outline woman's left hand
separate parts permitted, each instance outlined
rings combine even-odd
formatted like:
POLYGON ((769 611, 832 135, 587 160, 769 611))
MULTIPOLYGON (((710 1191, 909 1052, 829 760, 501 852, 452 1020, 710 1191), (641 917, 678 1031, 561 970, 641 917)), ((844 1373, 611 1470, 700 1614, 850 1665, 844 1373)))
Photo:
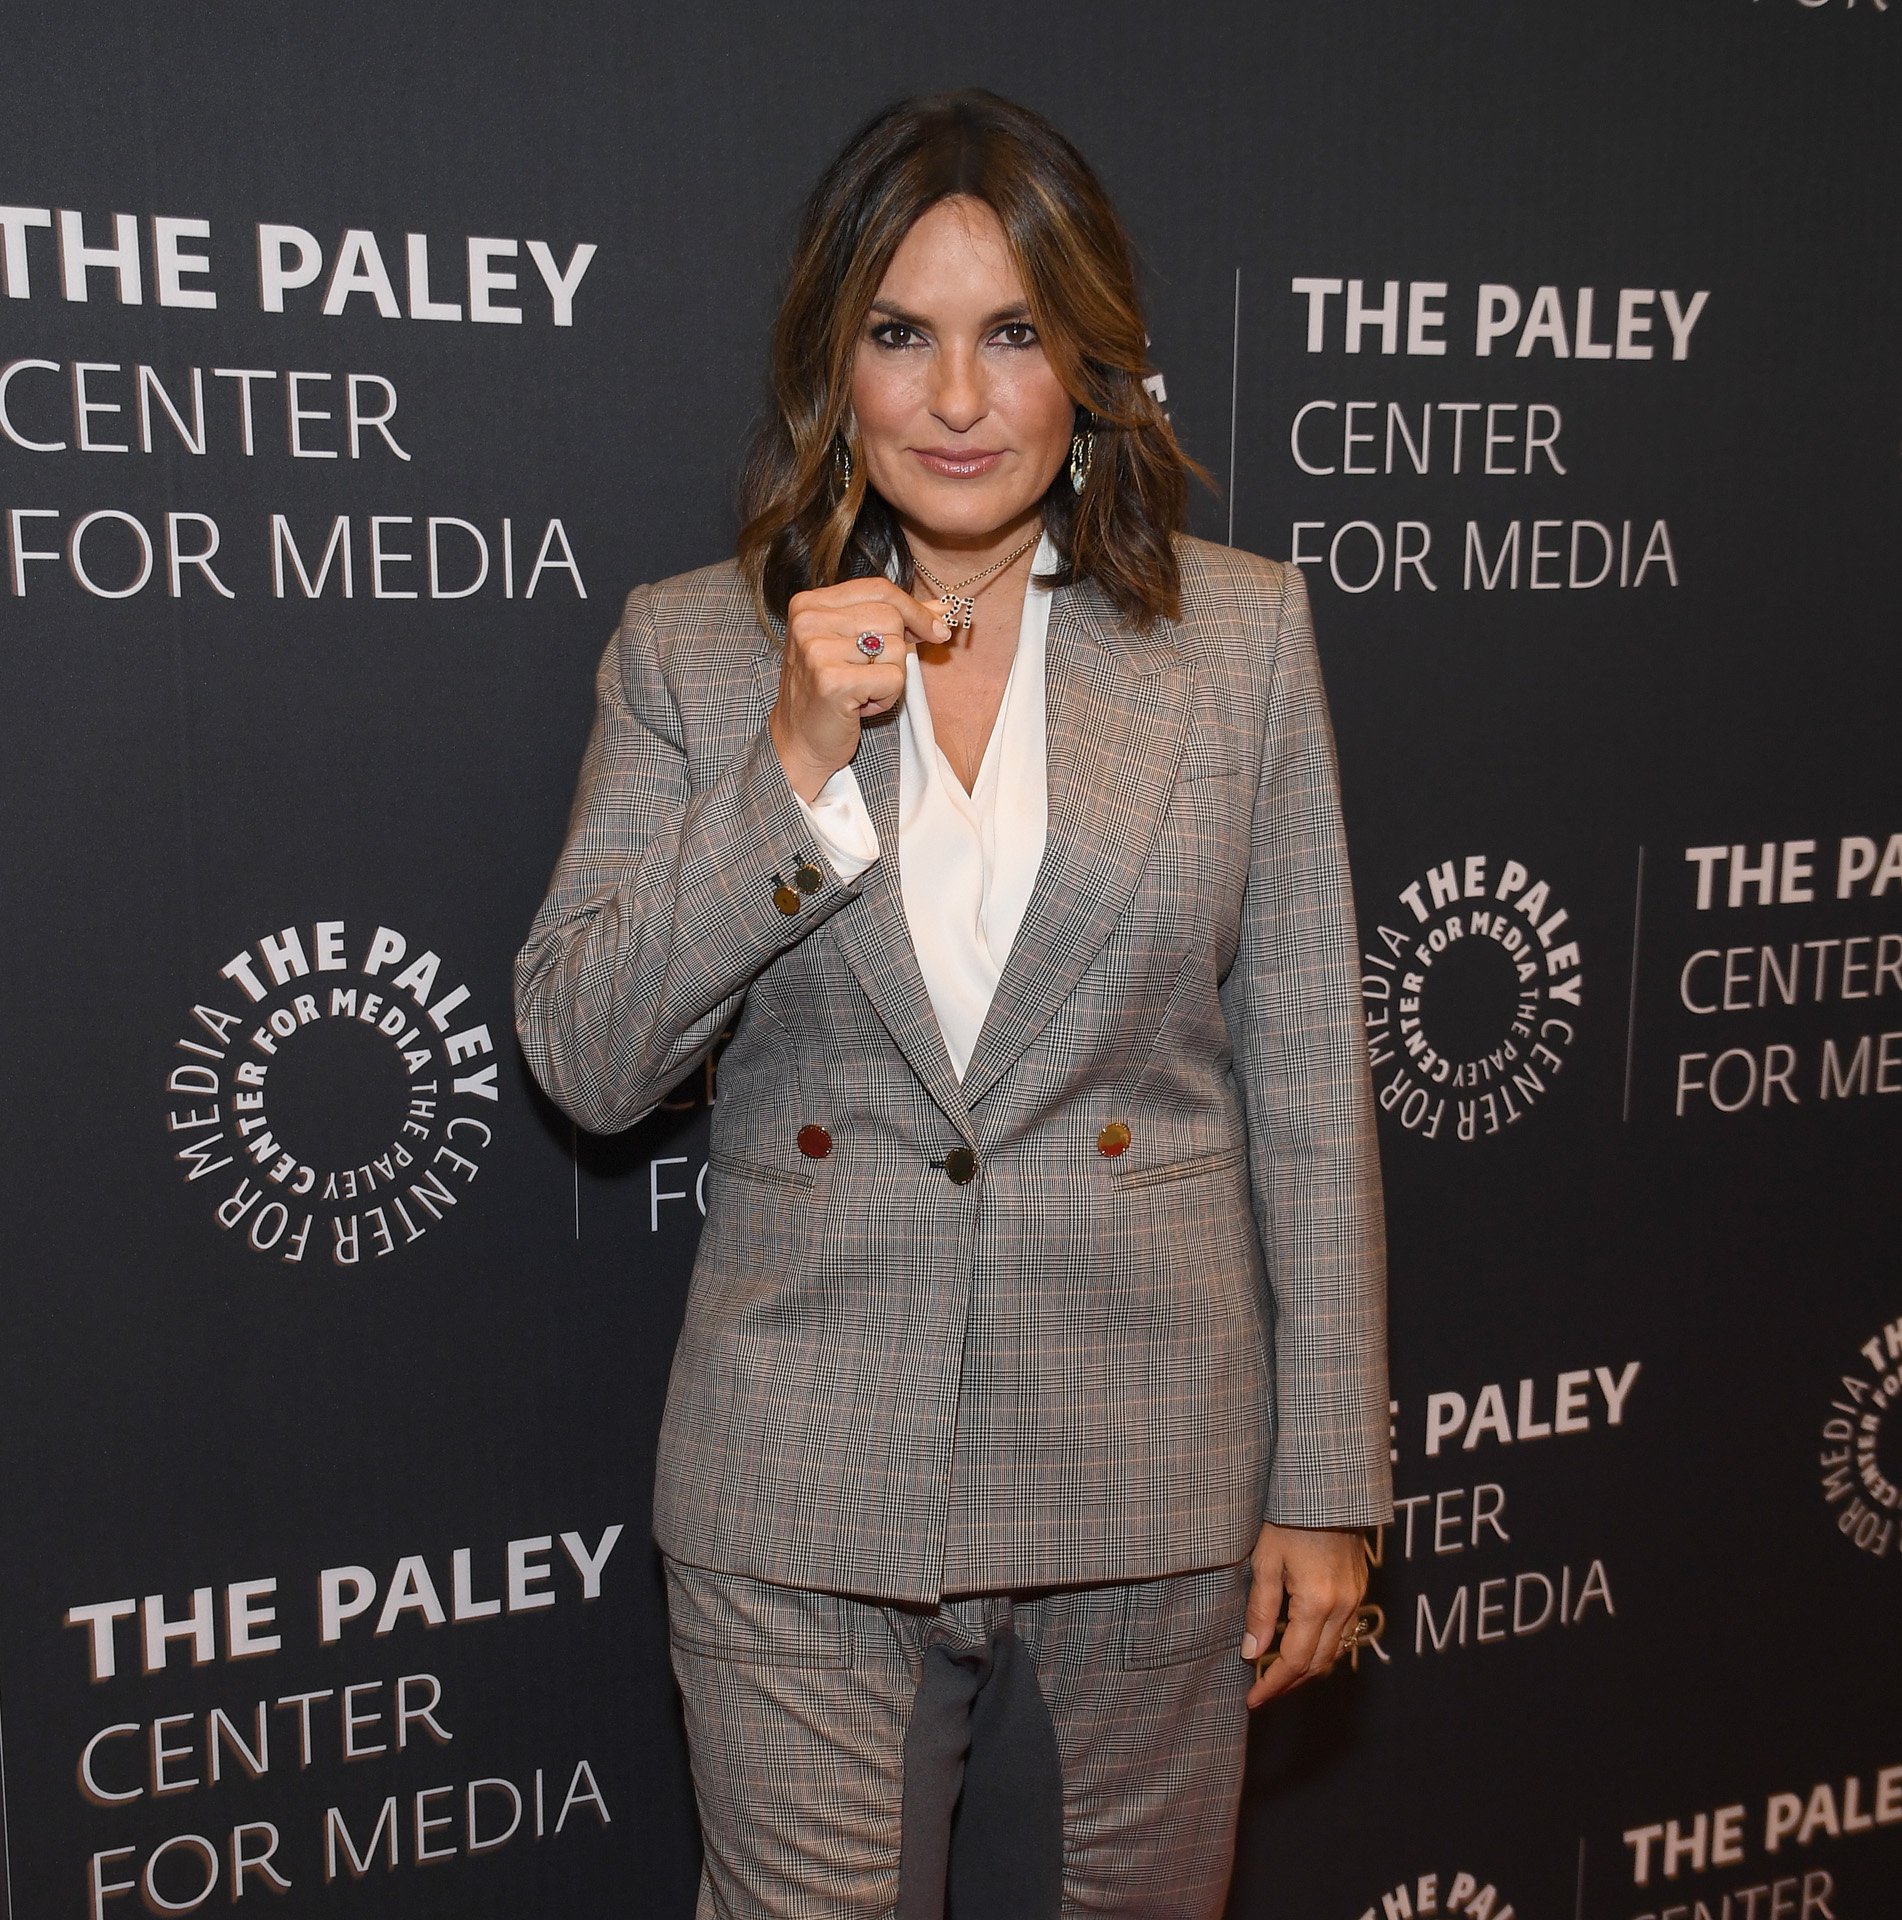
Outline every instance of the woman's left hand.
POLYGON ((1289 1617, 1276 1658, 1250 1688, 1246 1703, 1252 1708, 1330 1670, 1340 1656, 1342 1638, 1352 1626, 1366 1590, 1366 1557, 1362 1537, 1357 1531, 1279 1526, 1265 1523, 1252 1556, 1252 1578, 1240 1651, 1244 1660, 1253 1661, 1272 1642, 1285 1594, 1289 1617))

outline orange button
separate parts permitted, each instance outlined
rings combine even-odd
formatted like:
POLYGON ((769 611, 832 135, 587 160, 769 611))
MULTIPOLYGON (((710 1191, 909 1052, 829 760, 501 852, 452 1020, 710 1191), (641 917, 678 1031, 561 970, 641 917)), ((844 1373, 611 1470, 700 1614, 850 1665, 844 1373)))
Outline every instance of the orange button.
POLYGON ((1131 1130, 1125 1122, 1115 1121, 1105 1126, 1098 1135, 1097 1146, 1100 1153, 1107 1157, 1120 1157, 1131 1144, 1131 1130))
POLYGON ((776 906, 783 915, 792 916, 799 912, 801 904, 801 896, 797 890, 782 883, 776 889, 773 897, 776 906))
POLYGON ((829 1132, 823 1125, 809 1124, 801 1128, 796 1137, 796 1143, 801 1153, 811 1159, 824 1159, 831 1153, 833 1142, 829 1132))

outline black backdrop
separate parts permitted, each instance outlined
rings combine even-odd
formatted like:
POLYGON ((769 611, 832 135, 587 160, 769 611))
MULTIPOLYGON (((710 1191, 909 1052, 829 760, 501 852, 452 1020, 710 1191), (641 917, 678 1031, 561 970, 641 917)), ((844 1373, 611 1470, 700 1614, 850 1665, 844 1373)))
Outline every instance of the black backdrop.
POLYGON ((8 1061, 1 1695, 9 1910, 23 1916, 190 1910, 277 1890, 291 1913, 689 1912, 698 1860, 648 1522, 654 1431, 690 1260, 709 1079, 626 1139, 581 1139, 531 1089, 509 1035, 508 964, 552 862, 588 717, 591 669, 625 589, 727 551, 737 447, 762 398, 762 345, 797 197, 850 128, 888 98, 948 83, 987 83, 1047 111, 1099 165, 1145 252, 1155 363, 1180 434, 1224 482, 1199 530, 1308 565, 1344 764, 1390 1200, 1399 1523, 1378 1541, 1379 1648, 1258 1720, 1243 1818, 1236 1913, 1871 1920, 1894 1911, 1901 1825, 1895 1125, 1902 1095, 1902 803, 1897 777, 1897 33, 1884 0, 1688 0, 1682 5, 966 5, 953 19, 866 6, 122 8, 87 3, 8 10, 1 126, 5 757, 8 1061))

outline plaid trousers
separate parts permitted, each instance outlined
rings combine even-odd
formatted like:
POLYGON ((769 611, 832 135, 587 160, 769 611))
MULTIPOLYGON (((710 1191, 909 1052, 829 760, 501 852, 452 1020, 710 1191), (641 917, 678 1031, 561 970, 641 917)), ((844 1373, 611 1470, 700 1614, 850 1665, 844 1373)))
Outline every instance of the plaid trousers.
POLYGON ((875 1603, 667 1562, 672 1660, 683 1699, 705 1850, 698 1920, 934 1920, 943 1912, 948 1858, 953 1920, 1090 1914, 1196 1920, 1221 1914, 1231 1868, 1253 1670, 1238 1655, 1249 1576, 1248 1563, 1133 1583, 948 1599, 933 1605, 875 1603), (1040 1793, 1040 1746, 1048 1752, 1048 1795, 1040 1793), (1005 1762, 986 1760, 986 1724, 1005 1762))

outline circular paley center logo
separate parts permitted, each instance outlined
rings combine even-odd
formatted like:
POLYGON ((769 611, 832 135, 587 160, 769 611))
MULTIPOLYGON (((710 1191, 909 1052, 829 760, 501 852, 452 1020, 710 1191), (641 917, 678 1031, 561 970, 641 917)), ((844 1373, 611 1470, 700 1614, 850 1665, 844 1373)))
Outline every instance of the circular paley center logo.
POLYGON ((1380 1107, 1400 1128, 1425 1140, 1471 1142, 1496 1135, 1525 1118, 1549 1093, 1574 1044, 1582 1001, 1583 961, 1566 908, 1555 901, 1550 883, 1516 859, 1495 860, 1485 853, 1443 862, 1398 891, 1395 924, 1377 923, 1363 954, 1362 988, 1370 1057, 1380 1107))
POLYGON ((1902 1490, 1883 1468, 1884 1423, 1902 1398, 1902 1317, 1896 1318, 1862 1343, 1857 1353, 1867 1369, 1844 1373, 1821 1428, 1820 1479, 1825 1502, 1835 1511, 1838 1530, 1857 1547, 1880 1559, 1896 1553, 1898 1508, 1902 1508, 1902 1490))
POLYGON ((1415 1920, 1416 1916, 1462 1915, 1463 1920, 1513 1920, 1514 1908, 1510 1902, 1503 1900, 1496 1885, 1464 1870, 1445 1877, 1436 1872, 1422 1874, 1382 1892, 1356 1920, 1415 1920))
POLYGON ((342 920, 326 920, 260 937, 219 969, 220 989, 192 1007, 167 1080, 165 1126, 188 1187, 209 1193, 214 1224, 256 1254, 295 1264, 316 1250, 346 1269, 413 1245, 459 1212, 492 1140, 498 1072, 490 1028, 471 1019, 470 989, 445 975, 440 957, 387 925, 356 937, 342 920))

